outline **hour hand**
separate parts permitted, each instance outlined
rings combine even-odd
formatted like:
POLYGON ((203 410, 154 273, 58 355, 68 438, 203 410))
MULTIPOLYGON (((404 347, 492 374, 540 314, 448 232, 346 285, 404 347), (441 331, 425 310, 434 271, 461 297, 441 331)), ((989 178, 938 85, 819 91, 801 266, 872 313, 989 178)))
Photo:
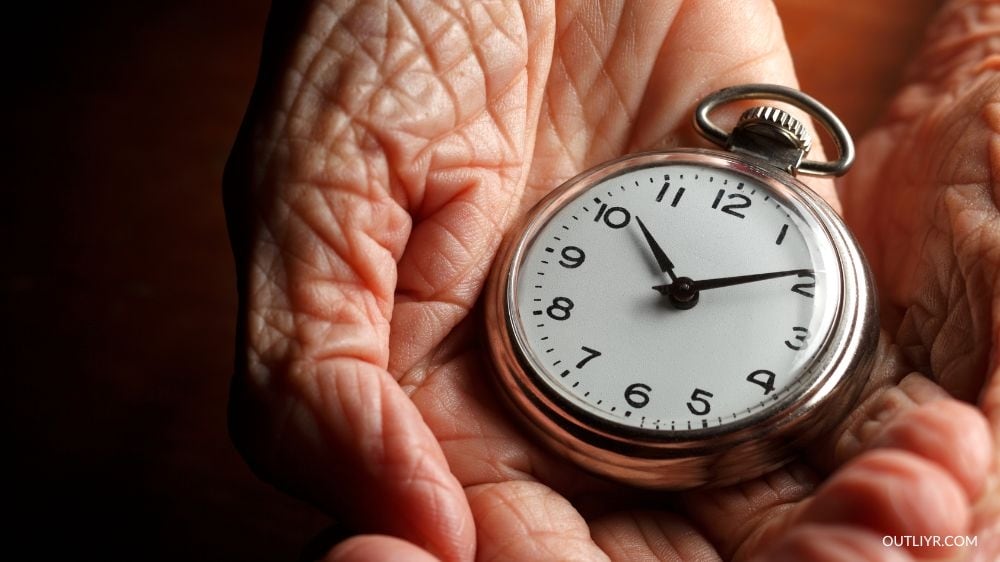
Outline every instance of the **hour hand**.
POLYGON ((667 273, 672 282, 678 279, 674 272, 674 265, 638 216, 635 218, 648 245, 661 271, 667 273))

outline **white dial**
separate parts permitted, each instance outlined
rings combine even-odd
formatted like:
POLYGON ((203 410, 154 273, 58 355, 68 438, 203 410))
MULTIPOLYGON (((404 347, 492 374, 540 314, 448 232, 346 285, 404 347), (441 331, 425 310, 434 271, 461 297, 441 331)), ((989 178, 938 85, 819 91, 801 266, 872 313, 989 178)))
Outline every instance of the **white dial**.
POLYGON ((741 424, 787 402, 811 382, 809 365, 832 329, 842 289, 836 254, 820 223, 794 193, 773 187, 738 170, 695 163, 662 162, 648 167, 617 172, 550 204, 557 207, 530 230, 509 278, 508 292, 515 341, 546 395, 573 409, 607 424, 650 432, 724 431, 729 424, 741 424))

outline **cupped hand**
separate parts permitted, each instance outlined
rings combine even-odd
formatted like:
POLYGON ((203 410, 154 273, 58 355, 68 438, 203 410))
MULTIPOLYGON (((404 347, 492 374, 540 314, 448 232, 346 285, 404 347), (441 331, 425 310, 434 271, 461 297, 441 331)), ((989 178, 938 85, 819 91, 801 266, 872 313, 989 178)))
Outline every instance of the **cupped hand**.
POLYGON ((680 559, 898 560, 929 555, 990 556, 1000 539, 994 446, 1000 433, 1000 383, 995 376, 1000 325, 1000 234, 997 206, 1000 159, 997 55, 987 53, 1000 18, 985 2, 958 2, 941 15, 917 71, 882 126, 861 143, 857 169, 836 191, 831 181, 810 184, 850 220, 879 278, 885 321, 876 370, 854 414, 798 462, 736 487, 674 494, 637 493, 587 475, 536 445, 499 404, 479 340, 476 302, 499 242, 512 221, 560 182, 597 163, 631 152, 699 144, 688 122, 695 101, 720 87, 747 82, 797 84, 779 22, 770 2, 567 2, 353 1, 315 0, 274 6, 256 91, 227 170, 225 195, 241 295, 240 329, 230 411, 234 439, 257 473, 280 487, 314 503, 362 534, 341 544, 330 556, 339 559, 680 559), (886 547, 882 535, 960 535, 981 533, 978 548, 886 547))

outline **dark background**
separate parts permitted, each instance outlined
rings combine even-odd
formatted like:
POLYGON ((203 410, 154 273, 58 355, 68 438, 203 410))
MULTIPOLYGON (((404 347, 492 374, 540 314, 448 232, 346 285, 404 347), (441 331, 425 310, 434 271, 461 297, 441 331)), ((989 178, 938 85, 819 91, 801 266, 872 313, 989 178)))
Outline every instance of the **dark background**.
MULTIPOLYGON (((5 177, 0 187, 0 234, 7 250, 0 264, 0 301, 4 317, 3 341, 12 359, 0 372, 11 386, 5 389, 4 426, 14 445, 6 457, 8 519, 16 520, 6 547, 27 546, 38 560, 64 556, 112 559, 296 560, 308 540, 330 524, 321 514, 257 481, 240 459, 227 438, 225 408, 235 322, 234 277, 221 204, 220 176, 252 87, 268 3, 261 0, 162 1, 67 5, 46 3, 16 17, 8 12, 4 54, 7 60, 5 177)), ((902 65, 917 43, 935 1, 779 1, 805 90, 820 93, 858 135, 870 126, 899 81, 902 65), (874 14, 871 4, 878 4, 893 18, 874 14)))

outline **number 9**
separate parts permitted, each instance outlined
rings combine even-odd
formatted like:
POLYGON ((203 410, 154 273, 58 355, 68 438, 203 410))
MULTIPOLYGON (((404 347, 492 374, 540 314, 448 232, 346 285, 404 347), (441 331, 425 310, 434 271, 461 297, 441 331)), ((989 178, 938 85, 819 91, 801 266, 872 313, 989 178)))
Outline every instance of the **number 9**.
POLYGON ((578 268, 585 260, 585 253, 579 247, 573 246, 566 246, 561 253, 562 258, 559 262, 560 265, 567 268, 578 268))

